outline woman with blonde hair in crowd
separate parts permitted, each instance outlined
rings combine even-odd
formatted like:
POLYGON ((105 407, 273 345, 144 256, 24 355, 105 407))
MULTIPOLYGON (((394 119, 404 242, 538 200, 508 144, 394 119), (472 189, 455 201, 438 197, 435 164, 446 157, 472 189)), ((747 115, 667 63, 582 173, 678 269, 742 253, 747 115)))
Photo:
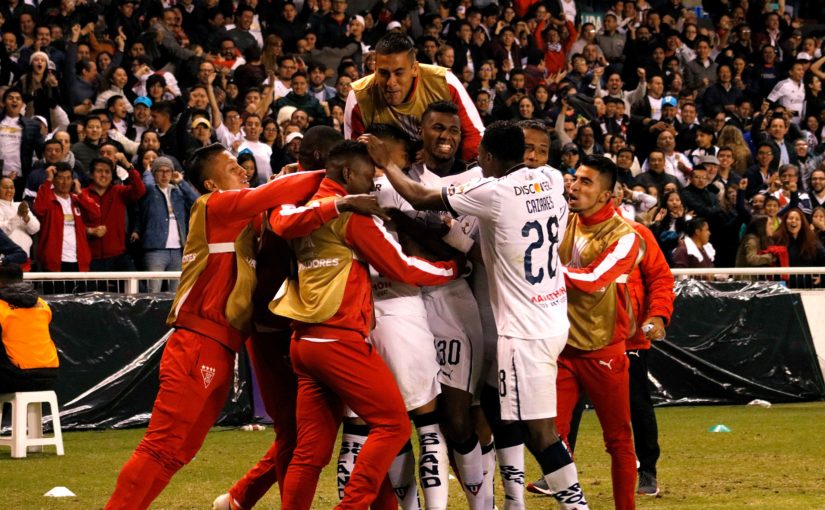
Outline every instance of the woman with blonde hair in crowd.
POLYGON ((753 163, 752 155, 747 143, 744 138, 742 132, 734 126, 728 126, 722 127, 716 144, 720 147, 726 146, 730 147, 733 152, 734 156, 733 170, 741 176, 745 175, 746 171, 753 163))
POLYGON ((282 38, 275 34, 270 34, 265 39, 264 45, 261 58, 261 62, 265 69, 267 75, 274 74, 277 72, 277 60, 283 53, 283 42, 282 38))

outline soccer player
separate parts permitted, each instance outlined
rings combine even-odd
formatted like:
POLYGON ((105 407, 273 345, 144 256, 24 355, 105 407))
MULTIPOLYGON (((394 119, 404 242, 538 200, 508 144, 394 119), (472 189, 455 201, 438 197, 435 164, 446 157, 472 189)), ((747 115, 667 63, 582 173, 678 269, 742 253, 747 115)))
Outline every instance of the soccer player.
POLYGON ((417 63, 416 52, 412 39, 400 32, 392 31, 383 36, 376 45, 376 69, 374 73, 353 83, 346 103, 344 120, 345 138, 356 139, 373 123, 393 124, 399 126, 414 140, 420 140, 419 130, 424 111, 430 103, 441 100, 451 101, 459 107, 463 137, 462 159, 469 161, 476 157, 484 125, 472 100, 458 78, 447 69, 442 67, 417 63))
MULTIPOLYGON (((273 211, 268 211, 263 215, 255 269, 258 283, 252 296, 253 314, 253 330, 245 345, 254 369, 257 383, 267 413, 273 421, 275 440, 267 452, 228 492, 217 497, 213 504, 213 510, 251 509, 266 493, 274 483, 280 482, 279 491, 283 488, 282 484, 295 447, 297 433, 295 421, 295 409, 297 394, 297 379, 288 360, 291 331, 289 321, 270 312, 268 305, 291 270, 288 258, 283 256, 284 250, 290 250, 285 241, 273 233, 268 223, 270 214, 293 213, 294 208, 282 206, 273 211)), ((338 131, 326 126, 316 126, 307 131, 302 142, 302 150, 299 156, 300 167, 306 171, 323 170, 330 148, 344 139, 338 131)))
POLYGON ((569 339, 558 361, 558 428, 562 438, 567 438, 573 411, 583 390, 593 404, 602 427, 605 444, 611 458, 614 503, 617 510, 635 509, 634 491, 636 479, 635 458, 631 434, 628 369, 629 362, 625 352, 625 341, 635 328, 635 322, 629 310, 627 279, 637 263, 642 243, 638 234, 614 209, 612 197, 618 173, 615 163, 602 156, 591 155, 583 158, 570 189, 569 204, 572 213, 559 248, 560 261, 564 264, 568 291, 569 339))
MULTIPOLYGON (((146 434, 120 473, 115 490, 105 509, 146 509, 179 469, 193 458, 224 405, 234 372, 234 359, 247 335, 250 312, 251 289, 255 286, 250 220, 265 210, 286 203, 302 202, 315 192, 323 176, 322 172, 304 173, 277 179, 255 189, 249 189, 245 171, 221 144, 212 144, 195 152, 189 170, 189 181, 203 194, 193 205, 189 234, 183 256, 183 272, 168 323, 175 328, 165 347, 160 369, 160 387, 146 434)), ((332 216, 342 210, 352 210, 356 203, 362 211, 377 211, 372 197, 341 197, 326 213, 332 216)), ((319 225, 324 219, 319 210, 306 212, 319 225)))
MULTIPOLYGON (((321 469, 329 462, 345 405, 370 426, 368 439, 361 450, 338 509, 365 508, 373 501, 395 456, 409 439, 411 429, 403 400, 391 373, 377 352, 365 341, 372 324, 373 313, 371 287, 366 262, 391 279, 417 285, 443 284, 457 277, 459 265, 454 261, 433 263, 405 255, 378 219, 344 214, 308 235, 283 226, 281 214, 272 217, 273 231, 290 241, 298 261, 298 279, 290 281, 283 296, 270 306, 273 313, 293 319, 293 338, 290 355, 298 380, 297 426, 298 442, 284 482, 282 507, 297 510, 310 509, 321 469)), ((334 147, 328 156, 325 180, 305 210, 319 210, 338 196, 367 192, 372 189, 375 169, 364 145, 345 140, 334 147)))
POLYGON ((485 178, 461 185, 434 189, 413 181, 389 161, 381 141, 367 135, 360 139, 368 145, 372 157, 386 172, 395 189, 418 210, 447 208, 454 216, 466 214, 478 217, 481 234, 481 249, 490 280, 490 295, 498 333, 497 357, 501 418, 506 422, 523 422, 527 430, 526 444, 538 462, 557 500, 564 509, 588 509, 587 503, 578 482, 576 466, 555 430, 555 390, 556 358, 564 347, 567 337, 566 295, 562 269, 557 254, 561 234, 567 222, 567 206, 562 195, 564 186, 560 174, 544 169, 528 169, 523 163, 525 144, 523 133, 517 125, 507 122, 497 122, 488 126, 479 148, 479 163, 485 178))

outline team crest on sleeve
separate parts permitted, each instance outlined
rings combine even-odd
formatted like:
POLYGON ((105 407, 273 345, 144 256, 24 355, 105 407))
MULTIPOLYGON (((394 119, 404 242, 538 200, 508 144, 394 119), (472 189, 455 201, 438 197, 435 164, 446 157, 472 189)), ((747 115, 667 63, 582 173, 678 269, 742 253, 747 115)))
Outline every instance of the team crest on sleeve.
POLYGON ((492 181, 494 179, 486 178, 478 178, 466 183, 458 185, 451 185, 447 188, 447 192, 448 196, 458 195, 461 194, 465 194, 470 191, 481 186, 482 185, 492 181))

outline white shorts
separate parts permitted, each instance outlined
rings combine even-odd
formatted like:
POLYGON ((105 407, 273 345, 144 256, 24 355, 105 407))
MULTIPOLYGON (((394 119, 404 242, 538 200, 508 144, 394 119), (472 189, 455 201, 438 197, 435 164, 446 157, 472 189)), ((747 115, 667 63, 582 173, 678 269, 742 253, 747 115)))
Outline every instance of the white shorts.
POLYGON ((436 398, 441 391, 438 381, 439 367, 433 345, 433 335, 428 328, 426 315, 384 315, 376 317, 376 324, 368 340, 376 349, 394 376, 408 411, 416 409, 436 398))
POLYGON ((556 393, 557 359, 566 344, 567 335, 544 339, 522 339, 499 336, 497 349, 498 365, 498 385, 502 420, 517 421, 556 417, 556 393))
POLYGON ((434 336, 436 358, 440 366, 438 379, 441 384, 474 394, 478 392, 484 354, 481 321, 476 301, 467 283, 463 280, 458 280, 439 287, 429 287, 421 293, 427 312, 429 326, 434 336))

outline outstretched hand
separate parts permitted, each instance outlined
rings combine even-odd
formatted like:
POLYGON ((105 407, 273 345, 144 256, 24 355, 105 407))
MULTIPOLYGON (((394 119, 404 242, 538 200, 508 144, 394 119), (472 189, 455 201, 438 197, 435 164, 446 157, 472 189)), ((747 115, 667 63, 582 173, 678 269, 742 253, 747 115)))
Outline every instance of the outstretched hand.
POLYGON ((365 134, 358 137, 358 142, 366 145, 370 156, 375 165, 383 169, 391 162, 389 151, 383 141, 371 134, 365 134))

